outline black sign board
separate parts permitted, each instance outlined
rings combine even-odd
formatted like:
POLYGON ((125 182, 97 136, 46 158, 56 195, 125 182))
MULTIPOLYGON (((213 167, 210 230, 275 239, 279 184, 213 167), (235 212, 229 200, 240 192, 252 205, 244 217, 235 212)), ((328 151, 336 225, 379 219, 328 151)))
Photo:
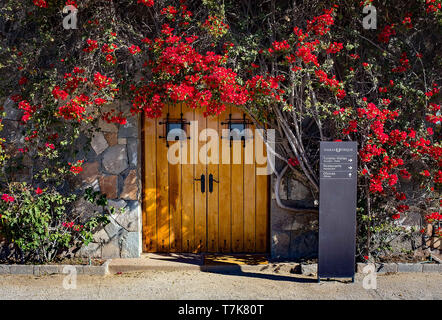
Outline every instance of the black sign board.
POLYGON ((320 142, 320 192, 319 235, 318 281, 322 278, 352 278, 354 281, 355 265, 356 210, 357 188, 357 142, 320 142))

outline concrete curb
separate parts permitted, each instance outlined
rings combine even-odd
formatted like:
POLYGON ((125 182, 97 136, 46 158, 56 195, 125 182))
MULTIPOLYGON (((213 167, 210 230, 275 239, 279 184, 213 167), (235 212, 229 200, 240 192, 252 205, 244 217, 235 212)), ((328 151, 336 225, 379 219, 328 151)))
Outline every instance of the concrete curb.
POLYGON ((95 275, 104 276, 109 274, 109 263, 112 261, 109 259, 100 266, 78 265, 0 265, 0 275, 29 275, 40 276, 62 274, 70 274, 75 268, 77 274, 86 275, 95 275))
MULTIPOLYGON (((375 264, 376 273, 436 273, 442 273, 442 264, 432 263, 379 263, 375 264)), ((366 263, 357 263, 356 273, 364 273, 363 270, 367 265, 373 265, 366 263)))

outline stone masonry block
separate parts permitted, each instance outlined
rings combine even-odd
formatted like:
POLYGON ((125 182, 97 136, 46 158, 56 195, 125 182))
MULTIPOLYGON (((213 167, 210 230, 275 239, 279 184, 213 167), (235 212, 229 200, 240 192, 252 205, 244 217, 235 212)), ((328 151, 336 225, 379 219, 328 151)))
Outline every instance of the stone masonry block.
POLYGON ((0 265, 0 275, 2 275, 9 274, 10 272, 10 266, 8 265, 0 265))
POLYGON ((376 272, 379 273, 389 273, 387 272, 393 273, 398 272, 398 267, 396 263, 387 263, 383 264, 376 264, 376 272))
POLYGON ((33 275, 34 273, 34 266, 32 265, 11 265, 10 268, 10 273, 12 274, 29 275, 33 275))
POLYGON ((105 170, 111 174, 117 175, 119 174, 128 168, 128 159, 127 155, 126 146, 122 145, 116 145, 109 148, 103 153, 103 158, 102 163, 105 170))
POLYGON ((423 264, 423 272, 429 272, 433 273, 433 272, 437 273, 442 273, 442 264, 423 264))
POLYGON ((398 263, 398 272, 422 272, 423 268, 423 266, 422 264, 408 263, 398 263))

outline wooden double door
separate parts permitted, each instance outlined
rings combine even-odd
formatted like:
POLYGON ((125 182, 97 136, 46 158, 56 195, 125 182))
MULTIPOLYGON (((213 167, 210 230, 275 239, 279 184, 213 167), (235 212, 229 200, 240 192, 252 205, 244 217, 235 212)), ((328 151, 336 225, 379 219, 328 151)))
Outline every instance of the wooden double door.
MULTIPOLYGON (((143 132, 144 143, 143 204, 143 247, 145 252, 188 252, 201 253, 205 252, 222 253, 263 253, 268 251, 269 176, 256 173, 265 169, 266 164, 257 160, 255 154, 257 150, 256 143, 260 136, 255 135, 233 140, 229 134, 229 129, 247 123, 246 127, 253 133, 254 128, 241 110, 231 107, 217 117, 205 117, 201 110, 188 108, 184 103, 166 107, 163 111, 163 116, 157 119, 144 119, 143 132), (180 126, 186 137, 168 139, 168 132, 180 126)), ((265 147, 259 152, 265 157, 265 147)))

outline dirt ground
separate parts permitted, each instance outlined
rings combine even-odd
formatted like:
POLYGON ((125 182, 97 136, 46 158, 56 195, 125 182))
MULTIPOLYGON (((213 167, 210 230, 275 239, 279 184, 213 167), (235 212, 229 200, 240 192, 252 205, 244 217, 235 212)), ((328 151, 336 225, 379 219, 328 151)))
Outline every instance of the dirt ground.
POLYGON ((9 275, 0 277, 0 300, 21 299, 137 299, 147 299, 151 300, 160 299, 224 299, 228 300, 245 299, 374 299, 442 299, 442 274, 430 274, 418 273, 386 274, 377 276, 377 289, 365 290, 362 285, 364 275, 357 275, 355 283, 350 283, 345 280, 331 281, 322 281, 318 284, 315 278, 291 274, 259 273, 251 273, 237 272, 228 274, 212 273, 197 271, 172 271, 168 272, 150 271, 150 272, 110 275, 105 277, 91 276, 77 276, 77 288, 67 290, 63 288, 64 275, 57 275, 40 277, 9 275))

